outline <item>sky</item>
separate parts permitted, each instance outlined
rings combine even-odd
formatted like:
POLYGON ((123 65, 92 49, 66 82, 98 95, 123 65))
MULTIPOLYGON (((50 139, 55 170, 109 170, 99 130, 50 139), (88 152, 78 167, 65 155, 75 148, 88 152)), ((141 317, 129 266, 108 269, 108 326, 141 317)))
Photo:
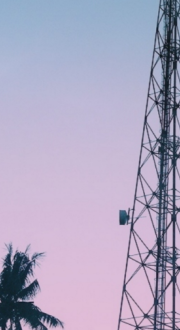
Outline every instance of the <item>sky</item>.
POLYGON ((30 0, 10 0, 4 1, 0 0, 0 215, 1 219, 0 258, 5 254, 5 243, 12 242, 15 249, 23 250, 30 243, 32 252, 46 252, 46 256, 35 273, 41 286, 41 292, 34 301, 42 310, 63 320, 66 330, 108 330, 117 328, 118 317, 128 240, 129 226, 122 227, 118 226, 118 211, 132 206, 150 68, 158 6, 158 1, 111 0, 30 0))

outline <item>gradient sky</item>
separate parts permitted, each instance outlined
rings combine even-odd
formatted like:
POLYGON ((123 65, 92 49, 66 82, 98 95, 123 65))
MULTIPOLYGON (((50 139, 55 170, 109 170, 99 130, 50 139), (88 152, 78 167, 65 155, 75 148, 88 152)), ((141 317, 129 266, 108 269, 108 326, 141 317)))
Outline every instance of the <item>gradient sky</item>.
POLYGON ((129 227, 118 227, 118 209, 127 209, 132 204, 149 75, 158 5, 158 1, 146 0, 15 0, 0 0, 0 7, 0 214, 1 218, 0 257, 5 254, 4 243, 12 242, 14 246, 22 250, 30 243, 33 251, 46 252, 46 256, 36 274, 42 290, 35 301, 43 310, 60 318, 65 324, 65 330, 108 330, 116 329, 117 325, 128 238, 129 227))

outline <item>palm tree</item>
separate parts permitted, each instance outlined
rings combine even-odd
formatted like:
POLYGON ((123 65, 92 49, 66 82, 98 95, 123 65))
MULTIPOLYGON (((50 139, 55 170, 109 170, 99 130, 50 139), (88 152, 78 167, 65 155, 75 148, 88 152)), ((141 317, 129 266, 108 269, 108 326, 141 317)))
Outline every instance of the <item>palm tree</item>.
POLYGON ((63 328, 63 323, 58 319, 41 311, 41 309, 34 305, 33 299, 40 289, 37 279, 32 281, 32 277, 34 276, 34 268, 38 263, 39 259, 43 257, 45 253, 34 253, 31 258, 29 255, 29 245, 24 252, 16 251, 13 256, 13 251, 12 244, 10 244, 6 246, 8 251, 3 261, 3 268, 0 274, 0 324, 1 330, 22 330, 22 321, 26 325, 30 326, 30 328, 40 330, 47 330, 47 326, 53 327, 60 326, 63 328))

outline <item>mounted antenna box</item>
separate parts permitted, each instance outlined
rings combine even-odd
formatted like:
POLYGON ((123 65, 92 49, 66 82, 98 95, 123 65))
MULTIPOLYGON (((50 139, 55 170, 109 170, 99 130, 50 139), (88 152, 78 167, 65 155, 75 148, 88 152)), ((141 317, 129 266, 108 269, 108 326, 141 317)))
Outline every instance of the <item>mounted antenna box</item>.
POLYGON ((120 225, 124 225, 128 223, 129 217, 129 216, 125 210, 120 210, 119 213, 119 223, 120 225))

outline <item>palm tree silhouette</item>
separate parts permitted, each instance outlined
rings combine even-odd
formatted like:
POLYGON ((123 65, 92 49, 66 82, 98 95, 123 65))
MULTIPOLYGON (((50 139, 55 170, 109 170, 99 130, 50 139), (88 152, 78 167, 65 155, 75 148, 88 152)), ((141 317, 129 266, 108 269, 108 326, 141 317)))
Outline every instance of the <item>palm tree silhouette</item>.
POLYGON ((31 301, 40 290, 39 282, 36 279, 31 282, 31 280, 34 275, 34 268, 38 263, 39 259, 43 257, 45 253, 34 253, 31 258, 29 255, 29 245, 24 252, 19 252, 18 250, 13 254, 12 244, 10 244, 6 246, 8 251, 3 261, 3 268, 0 274, 0 326, 2 330, 22 330, 22 322, 26 325, 30 326, 30 328, 40 330, 47 330, 47 326, 54 327, 61 326, 63 329, 63 323, 58 319, 41 311, 41 309, 34 305, 34 301, 31 301))

